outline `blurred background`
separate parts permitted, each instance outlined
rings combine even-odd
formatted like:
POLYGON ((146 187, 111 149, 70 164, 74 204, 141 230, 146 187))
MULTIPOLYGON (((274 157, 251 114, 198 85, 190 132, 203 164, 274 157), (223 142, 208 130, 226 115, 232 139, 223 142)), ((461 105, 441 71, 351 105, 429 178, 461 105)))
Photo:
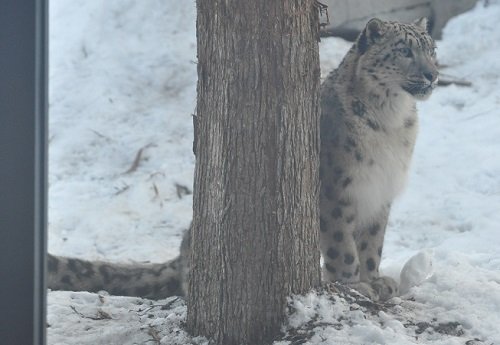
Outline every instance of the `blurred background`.
POLYGON ((449 19, 459 14, 470 10, 478 0, 325 0, 321 2, 330 7, 330 25, 326 27, 326 31, 330 34, 352 40, 356 37, 358 32, 362 29, 368 20, 375 17, 385 20, 396 20, 406 22, 410 22, 421 17, 428 17, 432 36, 437 39, 441 38, 443 28, 449 19))

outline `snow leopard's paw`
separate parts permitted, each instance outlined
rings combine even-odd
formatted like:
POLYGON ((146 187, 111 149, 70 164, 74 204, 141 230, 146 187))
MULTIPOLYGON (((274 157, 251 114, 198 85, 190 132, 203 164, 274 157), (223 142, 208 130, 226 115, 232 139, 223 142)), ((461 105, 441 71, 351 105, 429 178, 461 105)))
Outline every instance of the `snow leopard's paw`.
POLYGON ((372 300, 373 301, 377 301, 379 298, 378 294, 372 287, 369 283, 363 282, 359 282, 355 283, 350 283, 346 285, 355 290, 362 295, 372 300))
POLYGON ((346 284, 351 288, 355 290, 361 294, 375 302, 380 301, 385 301, 395 296, 399 296, 399 291, 398 284, 395 280, 391 278, 386 276, 381 276, 383 277, 376 278, 369 282, 362 282, 352 283, 346 284))
POLYGON ((370 284, 372 288, 378 296, 377 300, 385 301, 395 296, 399 296, 399 291, 398 284, 395 280, 387 276, 382 276, 371 281, 370 284))

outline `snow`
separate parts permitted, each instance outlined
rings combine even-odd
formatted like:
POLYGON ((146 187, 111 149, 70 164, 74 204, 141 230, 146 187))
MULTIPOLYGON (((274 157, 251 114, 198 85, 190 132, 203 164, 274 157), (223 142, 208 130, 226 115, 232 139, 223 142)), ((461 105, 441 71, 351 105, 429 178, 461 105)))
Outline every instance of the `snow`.
POLYGON ((84 292, 51 292, 48 299, 49 311, 48 316, 49 344, 107 345, 136 344, 167 344, 171 345, 202 344, 206 341, 201 338, 190 338, 182 329, 182 324, 186 316, 186 309, 182 300, 176 296, 160 302, 156 302, 128 297, 111 297, 105 294, 96 294, 84 292))
POLYGON ((95 259, 163 262, 174 257, 178 253, 181 231, 190 225, 192 198, 188 195, 178 196, 176 185, 192 188, 194 159, 191 150, 193 138, 191 116, 195 109, 196 57, 196 40, 193 22, 194 4, 184 5, 174 1, 126 1, 122 0, 90 1, 58 0, 50 3, 50 156, 49 248, 52 253, 95 259), (143 148, 140 163, 135 171, 127 173, 140 149, 143 148))
MULTIPOLYGON (((192 114, 195 110, 196 66, 195 3, 169 0, 59 0, 50 2, 49 251, 54 254, 121 262, 163 262, 177 256, 182 232, 190 224, 194 162, 192 151, 192 114)), ((445 28, 442 41, 437 42, 439 63, 447 66, 441 74, 463 78, 473 83, 471 87, 450 86, 438 88, 428 101, 419 103, 420 130, 407 189, 394 205, 389 223, 381 270, 403 284, 404 295, 393 299, 388 306, 378 309, 344 292, 334 295, 320 291, 291 299, 289 320, 283 329, 285 336, 274 345, 294 345, 294 336, 305 344, 500 344, 500 338, 500 65, 500 1, 489 1, 487 8, 482 1, 472 10, 451 20, 445 28)), ((205 339, 188 337, 183 328, 186 311, 184 301, 174 298, 158 301, 83 292, 48 292, 48 344, 208 344, 205 339)), ((351 44, 338 39, 322 39, 320 47, 322 69, 325 73, 337 65, 351 44)))
POLYGON ((433 275, 433 254, 431 250, 426 250, 418 253, 412 257, 406 262, 401 271, 400 276, 400 293, 405 294, 409 292, 410 288, 421 285, 422 283, 433 275))

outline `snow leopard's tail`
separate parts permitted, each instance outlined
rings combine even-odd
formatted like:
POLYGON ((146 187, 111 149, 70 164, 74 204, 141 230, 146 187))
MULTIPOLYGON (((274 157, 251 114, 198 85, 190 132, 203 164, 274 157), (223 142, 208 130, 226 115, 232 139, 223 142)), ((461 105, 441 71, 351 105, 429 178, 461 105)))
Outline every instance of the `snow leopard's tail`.
POLYGON ((181 247, 181 254, 176 258, 168 262, 159 264, 114 264, 98 261, 87 261, 78 259, 54 256, 49 254, 48 259, 48 287, 53 290, 87 291, 94 292, 104 290, 113 295, 134 296, 155 299, 160 299, 175 295, 183 296, 187 290, 187 275, 189 267, 189 231, 186 231, 181 247))

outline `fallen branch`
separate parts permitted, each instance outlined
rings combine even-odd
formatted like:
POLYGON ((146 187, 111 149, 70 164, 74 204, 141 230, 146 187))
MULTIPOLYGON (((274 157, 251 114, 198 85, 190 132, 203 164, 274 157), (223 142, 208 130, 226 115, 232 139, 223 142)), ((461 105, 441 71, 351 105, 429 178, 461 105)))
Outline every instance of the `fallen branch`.
POLYGON ((453 84, 460 86, 471 87, 472 85, 473 84, 469 81, 456 79, 450 79, 440 78, 438 81, 438 86, 447 86, 453 84))
POLYGON ((440 72, 440 76, 438 82, 438 86, 447 86, 453 84, 460 86, 463 86, 468 87, 472 86, 472 82, 459 78, 449 75, 440 72))

